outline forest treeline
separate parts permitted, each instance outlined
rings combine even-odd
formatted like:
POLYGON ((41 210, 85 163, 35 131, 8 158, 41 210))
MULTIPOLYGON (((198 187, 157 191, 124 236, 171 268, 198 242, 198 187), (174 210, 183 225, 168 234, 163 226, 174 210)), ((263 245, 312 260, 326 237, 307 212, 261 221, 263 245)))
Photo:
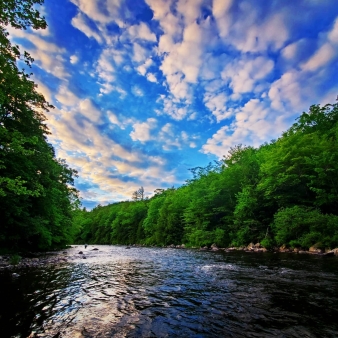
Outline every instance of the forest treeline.
POLYGON ((327 248, 338 247, 338 103, 323 106, 312 105, 307 113, 303 113, 289 129, 278 139, 264 144, 258 148, 239 145, 231 149, 227 155, 220 161, 203 168, 194 168, 190 170, 194 176, 181 187, 164 190, 158 189, 152 199, 121 202, 105 206, 99 206, 89 212, 85 210, 76 210, 73 221, 81 230, 76 238, 79 243, 114 244, 178 245, 183 243, 188 246, 205 246, 214 243, 222 247, 247 245, 251 242, 259 242, 267 248, 283 245, 294 247, 308 248, 315 244, 327 248))
POLYGON ((19 69, 19 65, 29 68, 33 61, 32 57, 11 43, 7 29, 44 29, 48 25, 36 8, 44 0, 2 0, 0 4, 0 213, 1 217, 0 234, 0 249, 17 250, 44 250, 63 246, 74 241, 81 243, 167 245, 184 243, 189 246, 202 246, 214 243, 221 247, 246 245, 251 242, 259 242, 267 248, 278 245, 307 248, 316 243, 324 247, 338 247, 338 103, 323 106, 313 105, 308 112, 301 115, 295 124, 278 139, 257 148, 237 145, 220 161, 203 168, 191 168, 192 178, 179 188, 157 189, 152 199, 144 199, 144 188, 135 192, 133 200, 99 207, 89 212, 80 209, 76 190, 73 186, 76 171, 70 168, 64 160, 58 159, 47 139, 49 132, 45 122, 45 115, 52 107, 39 92, 29 73, 19 69))
POLYGON ((62 247, 73 241, 76 233, 72 219, 72 211, 78 204, 77 192, 72 185, 77 172, 68 167, 65 161, 55 157, 54 148, 47 142, 48 129, 45 123, 45 115, 52 107, 38 91, 36 84, 30 78, 31 74, 19 69, 19 65, 29 70, 34 59, 26 52, 21 52, 18 46, 11 43, 8 32, 8 27, 15 29, 44 29, 48 25, 35 6, 43 3, 43 0, 1 0, 0 5, 0 216, 1 220, 0 231, 0 251, 46 250, 52 248, 62 247))

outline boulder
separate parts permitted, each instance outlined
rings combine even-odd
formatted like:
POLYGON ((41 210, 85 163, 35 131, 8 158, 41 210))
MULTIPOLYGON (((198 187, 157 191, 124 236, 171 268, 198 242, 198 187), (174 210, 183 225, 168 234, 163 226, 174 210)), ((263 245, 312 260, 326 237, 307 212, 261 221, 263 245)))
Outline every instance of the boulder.
POLYGON ((79 251, 78 254, 83 254, 83 252, 81 251, 79 251))
POLYGON ((314 253, 323 253, 322 245, 321 243, 317 243, 315 244, 309 248, 309 252, 314 253))
POLYGON ((260 248, 261 247, 260 243, 257 243, 253 246, 256 248, 260 248))
POLYGON ((254 243, 250 243, 247 247, 248 250, 250 250, 254 248, 255 247, 254 243))
POLYGON ((100 249, 97 248, 93 248, 92 251, 96 251, 100 249))

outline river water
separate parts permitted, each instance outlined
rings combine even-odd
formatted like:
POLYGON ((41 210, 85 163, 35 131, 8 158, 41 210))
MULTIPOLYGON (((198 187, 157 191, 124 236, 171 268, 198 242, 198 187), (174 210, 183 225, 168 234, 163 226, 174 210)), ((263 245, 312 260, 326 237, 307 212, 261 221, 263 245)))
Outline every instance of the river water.
POLYGON ((14 278, 13 271, 0 272, 0 337, 45 337, 50 338, 105 337, 338 337, 338 257, 325 257, 309 255, 235 252, 208 252, 193 250, 150 248, 126 248, 122 246, 95 246, 100 250, 94 251, 92 245, 85 250, 79 246, 67 250, 68 262, 55 266, 22 269, 14 271, 20 275, 14 278), (84 252, 87 258, 82 260, 79 250, 84 252))

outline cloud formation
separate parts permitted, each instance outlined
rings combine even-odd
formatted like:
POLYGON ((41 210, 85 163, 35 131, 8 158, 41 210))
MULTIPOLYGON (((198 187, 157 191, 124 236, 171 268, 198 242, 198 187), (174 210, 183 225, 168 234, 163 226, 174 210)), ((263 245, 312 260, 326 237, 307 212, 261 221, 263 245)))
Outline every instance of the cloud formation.
POLYGON ((48 125, 53 133, 49 140, 55 145, 58 155, 79 171, 80 177, 77 183, 85 204, 91 206, 130 198, 132 192, 142 185, 150 196, 153 190, 182 184, 189 174, 188 167, 204 166, 212 159, 222 158, 232 146, 240 143, 257 146, 276 137, 292 123, 295 117, 314 103, 334 102, 338 92, 338 79, 331 75, 338 73, 338 9, 335 0, 283 2, 218 0, 143 0, 132 2, 117 0, 61 0, 46 3, 44 10, 49 26, 48 30, 39 32, 10 30, 12 38, 35 58, 34 78, 43 94, 57 108, 48 114, 48 125))

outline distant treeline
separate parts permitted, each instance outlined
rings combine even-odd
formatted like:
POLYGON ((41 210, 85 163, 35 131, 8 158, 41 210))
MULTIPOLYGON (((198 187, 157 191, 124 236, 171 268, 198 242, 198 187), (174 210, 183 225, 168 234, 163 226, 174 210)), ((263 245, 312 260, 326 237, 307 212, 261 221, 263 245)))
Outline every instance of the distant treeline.
POLYGON ((338 247, 338 103, 323 106, 315 105, 311 106, 309 112, 301 115, 295 124, 278 139, 262 145, 258 149, 248 146, 239 145, 231 149, 228 154, 220 161, 203 168, 198 167, 191 169, 193 178, 177 189, 157 190, 155 195, 149 200, 130 201, 97 207, 91 211, 77 210, 74 216, 74 225, 81 229, 76 240, 80 243, 113 244, 129 244, 133 243, 155 245, 185 244, 189 246, 203 246, 215 243, 221 247, 245 245, 251 242, 259 242, 267 248, 279 245, 307 248, 316 243, 323 247, 338 247))

